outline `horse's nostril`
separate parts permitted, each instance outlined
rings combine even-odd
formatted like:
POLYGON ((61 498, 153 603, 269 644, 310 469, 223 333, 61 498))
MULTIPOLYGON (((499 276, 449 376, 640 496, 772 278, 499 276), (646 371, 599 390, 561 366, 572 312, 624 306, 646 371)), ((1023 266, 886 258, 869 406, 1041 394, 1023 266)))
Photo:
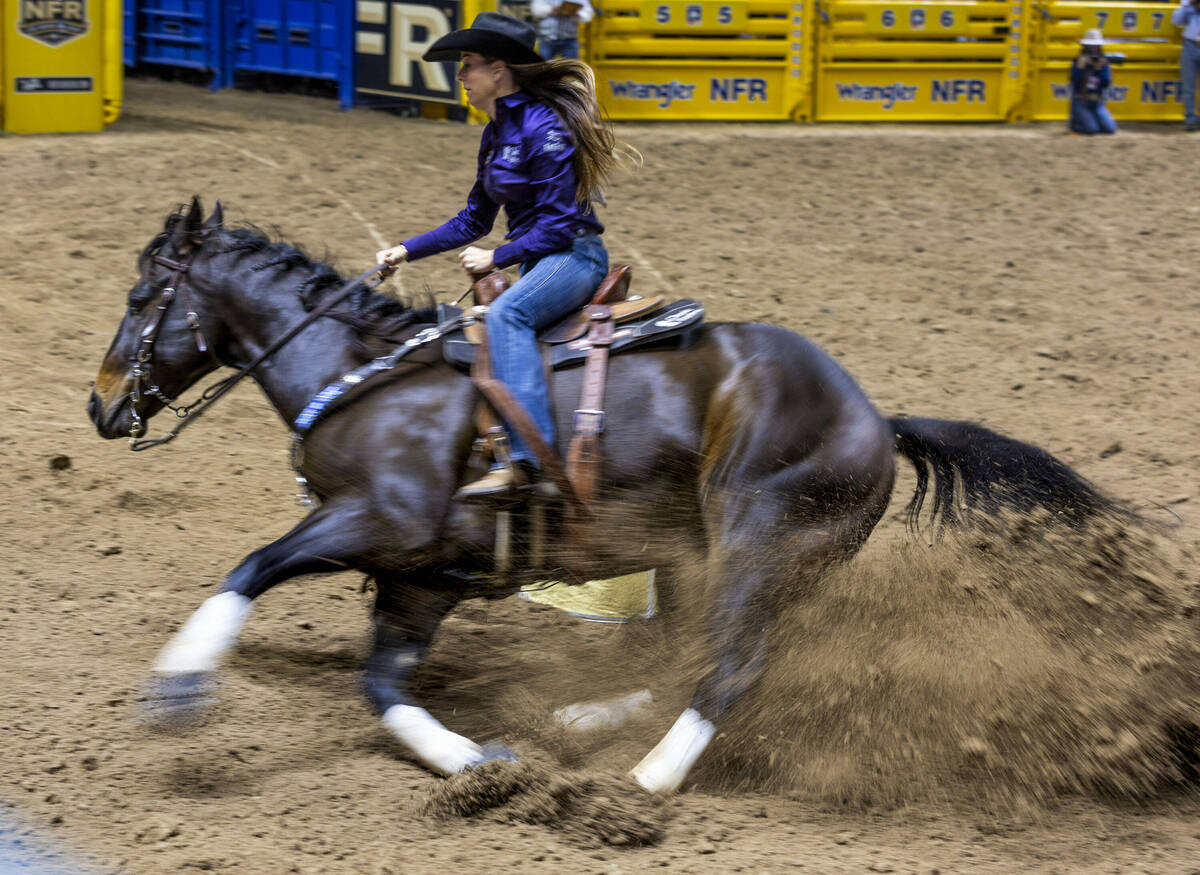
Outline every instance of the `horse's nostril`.
POLYGON ((100 411, 100 400, 97 394, 93 391, 90 395, 87 405, 87 409, 90 419, 94 422, 96 421, 100 411))

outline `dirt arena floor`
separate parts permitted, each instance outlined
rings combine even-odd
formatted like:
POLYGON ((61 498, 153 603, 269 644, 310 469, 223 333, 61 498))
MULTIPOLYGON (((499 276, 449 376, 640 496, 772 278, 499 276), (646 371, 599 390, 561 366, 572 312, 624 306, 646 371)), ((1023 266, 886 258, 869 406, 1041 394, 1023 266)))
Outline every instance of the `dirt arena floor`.
MULTIPOLYGON (((634 263, 636 291, 697 297, 715 320, 770 320, 809 335, 839 358, 884 412, 974 420, 1045 448, 1166 526, 1155 533, 1114 526, 1069 539, 1042 521, 935 545, 907 538, 900 517, 914 480, 904 471, 890 511, 861 556, 778 620, 768 676, 716 740, 682 794, 665 804, 642 795, 620 777, 650 748, 686 703, 693 678, 684 633, 598 626, 519 600, 467 603, 447 621, 418 683, 425 704, 456 731, 508 740, 526 759, 479 796, 465 780, 439 780, 402 757, 357 689, 370 608, 359 575, 301 579, 263 597, 225 669, 216 713, 192 733, 152 734, 138 723, 137 701, 159 647, 243 555, 288 530, 301 515, 287 461, 287 430, 253 386, 239 389, 171 446, 138 455, 97 436, 84 411, 90 384, 121 316, 138 254, 172 210, 195 194, 224 204, 227 222, 254 221, 357 273, 378 250, 453 214, 472 182, 479 129, 360 110, 340 113, 331 101, 133 79, 121 120, 101 135, 0 136, 0 460, 4 469, 0 522, 0 871, 127 873, 676 872, 1200 872, 1200 806, 1194 771, 1200 692, 1194 552, 1200 539, 1200 299, 1195 286, 1200 201, 1191 179, 1200 142, 1173 128, 1127 129, 1114 138, 1069 138, 1061 126, 626 125, 620 133, 645 154, 643 169, 614 183, 603 216, 613 260, 634 263), (629 728, 580 741, 556 737, 546 716, 555 706, 646 685, 656 704, 629 728)), ((405 267, 395 292, 457 295, 464 285, 451 255, 405 267)))

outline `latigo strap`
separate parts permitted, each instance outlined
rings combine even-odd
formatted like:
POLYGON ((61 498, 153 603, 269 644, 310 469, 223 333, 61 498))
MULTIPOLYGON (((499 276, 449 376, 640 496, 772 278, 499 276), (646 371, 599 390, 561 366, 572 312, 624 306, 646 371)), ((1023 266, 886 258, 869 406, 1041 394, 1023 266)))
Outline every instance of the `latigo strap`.
POLYGON ((605 413, 603 409, 609 351, 613 339, 614 325, 611 308, 606 305, 592 305, 587 308, 589 323, 587 338, 590 348, 584 368, 581 398, 573 418, 573 435, 568 451, 566 469, 581 502, 588 505, 594 500, 597 482, 603 461, 603 455, 600 436, 605 426, 605 413))

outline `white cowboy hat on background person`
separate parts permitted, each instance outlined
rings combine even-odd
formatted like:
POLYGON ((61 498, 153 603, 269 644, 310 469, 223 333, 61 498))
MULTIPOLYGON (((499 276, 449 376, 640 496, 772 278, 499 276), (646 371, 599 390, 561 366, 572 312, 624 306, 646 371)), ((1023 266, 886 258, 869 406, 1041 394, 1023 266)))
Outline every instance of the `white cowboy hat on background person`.
POLYGON ((1105 40, 1100 30, 1092 28, 1087 30, 1080 41, 1080 45, 1085 46, 1104 46, 1105 40))

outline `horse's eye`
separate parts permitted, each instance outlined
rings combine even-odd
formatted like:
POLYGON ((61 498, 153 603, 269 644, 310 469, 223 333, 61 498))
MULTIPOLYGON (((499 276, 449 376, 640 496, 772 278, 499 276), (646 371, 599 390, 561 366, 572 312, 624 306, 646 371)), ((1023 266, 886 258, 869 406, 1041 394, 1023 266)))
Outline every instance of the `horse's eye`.
POLYGON ((153 298, 153 291, 149 284, 143 283, 138 283, 131 292, 128 299, 128 311, 131 316, 136 315, 142 311, 145 307, 153 298))

